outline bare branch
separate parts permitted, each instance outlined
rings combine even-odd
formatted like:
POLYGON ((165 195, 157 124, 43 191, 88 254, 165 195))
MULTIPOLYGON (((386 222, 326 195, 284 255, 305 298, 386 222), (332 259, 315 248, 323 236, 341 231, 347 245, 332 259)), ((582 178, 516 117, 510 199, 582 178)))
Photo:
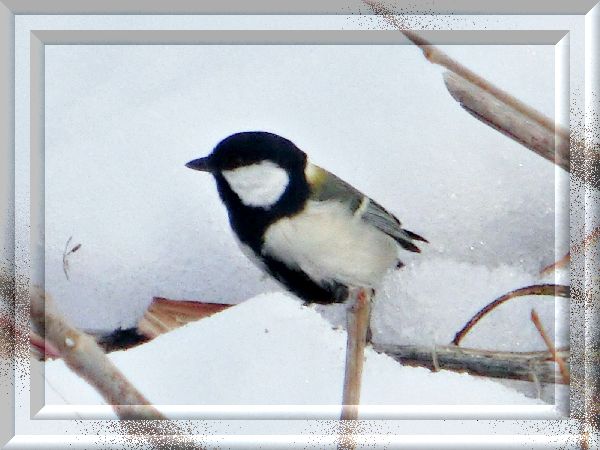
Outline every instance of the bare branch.
POLYGON ((359 422, 355 420, 341 420, 338 422, 337 441, 337 450, 354 450, 357 444, 355 436, 359 430, 358 424, 359 422))
POLYGON ((568 172, 570 167, 569 158, 569 141, 568 134, 558 133, 556 143, 554 130, 548 128, 546 123, 534 120, 528 115, 513 107, 512 103, 505 103, 492 93, 452 72, 444 72, 444 79, 446 86, 452 97, 460 103, 463 108, 478 119, 525 146, 539 155, 557 165, 568 172))
POLYGON ((356 420, 358 417, 358 407, 360 403, 360 394, 364 353, 366 342, 370 316, 370 306, 372 290, 359 289, 356 295, 355 302, 349 309, 347 313, 347 341, 345 373, 343 395, 343 404, 341 420, 356 420))
POLYGON ((570 251, 558 260, 546 266, 541 270, 539 274, 542 276, 546 275, 552 272, 565 266, 570 263, 571 256, 571 252, 570 251))
POLYGON ((31 315, 33 323, 39 334, 47 339, 58 350, 68 367, 84 379, 95 388, 114 409, 118 416, 122 419, 144 418, 149 419, 165 419, 128 381, 106 356, 92 337, 72 327, 54 310, 51 298, 38 288, 34 288, 31 297, 31 315))
POLYGON ((169 421, 147 401, 112 363, 98 346, 92 337, 72 327, 54 310, 51 298, 38 287, 32 289, 31 302, 31 314, 32 322, 38 333, 58 349, 67 366, 95 388, 113 408, 120 419, 119 424, 127 434, 140 436, 155 449, 203 449, 203 447, 174 423, 169 421))
POLYGON ((589 434, 588 432, 584 430, 581 434, 580 441, 580 446, 582 450, 588 450, 590 449, 589 442, 589 434))
MULTIPOLYGON (((500 352, 488 350, 479 350, 440 346, 436 345, 433 349, 426 347, 372 344, 375 350, 387 354, 403 364, 430 368, 435 370, 443 369, 471 373, 475 375, 524 380, 531 380, 536 373, 544 383, 562 383, 560 374, 556 374, 552 356, 547 352, 500 352), (443 354, 444 362, 439 363, 438 352, 443 354)), ((158 334, 177 328, 183 324, 209 316, 219 310, 227 309, 236 305, 212 304, 196 301, 178 301, 161 298, 156 299, 146 312, 144 316, 152 316, 168 325, 169 330, 161 329, 151 329, 149 335, 139 327, 137 330, 145 341, 150 340, 158 334)), ((109 351, 129 348, 140 343, 125 339, 112 342, 107 346, 103 343, 105 349, 109 351)), ((563 349, 560 354, 568 359, 569 351, 563 349)), ((146 321, 147 317, 138 323, 142 324, 146 321)))
MULTIPOLYGON (((505 104, 509 106, 545 128, 553 133, 555 130, 555 125, 553 121, 533 108, 517 99, 505 91, 497 87, 474 72, 453 59, 433 45, 414 31, 406 29, 392 13, 391 11, 379 3, 371 0, 362 0, 371 7, 376 14, 381 15, 392 25, 400 31, 412 42, 421 49, 426 59, 434 64, 440 65, 463 78, 471 84, 480 88, 492 95, 505 104)), ((557 132, 561 134, 568 139, 568 131, 558 129, 557 132)))
POLYGON ((464 337, 481 318, 501 304, 513 298, 532 295, 557 296, 569 298, 570 296, 570 290, 569 286, 549 284, 543 284, 539 285, 534 285, 514 290, 496 299, 487 305, 475 314, 459 332, 457 332, 451 344, 458 346, 464 337))
POLYGON ((355 450, 356 442, 354 436, 356 429, 362 381, 362 374, 364 359, 364 354, 370 322, 370 315, 371 301, 373 294, 372 290, 362 288, 351 292, 354 303, 347 311, 347 342, 342 404, 342 410, 340 418, 340 426, 338 442, 337 446, 338 450, 355 450))
POLYGON ((600 189, 600 145, 587 143, 582 137, 576 137, 563 128, 559 127, 548 117, 499 88, 448 56, 414 31, 406 29, 399 18, 379 2, 371 0, 362 0, 376 13, 401 32, 412 42, 421 49, 426 59, 434 64, 440 65, 451 71, 454 75, 445 75, 447 87, 454 98, 468 111, 480 120, 519 142, 537 154, 551 161, 591 186, 600 189))
MULTIPOLYGON (((434 371, 441 369, 468 373, 472 375, 516 380, 531 381, 536 379, 543 383, 563 384, 564 380, 561 375, 556 369, 552 354, 546 351, 532 352, 504 352, 474 349, 452 346, 435 346, 435 353, 431 347, 408 345, 372 344, 375 351, 386 354, 402 364, 417 367, 424 367, 434 371)), ((569 351, 565 349, 558 349, 556 354, 565 360, 569 359, 569 351)))
POLYGON ((67 280, 69 280, 68 270, 69 268, 69 262, 68 257, 73 253, 74 253, 80 249, 82 245, 80 243, 75 245, 72 249, 68 250, 69 245, 72 239, 72 235, 71 237, 69 237, 65 245, 65 249, 64 249, 62 258, 63 266, 63 270, 67 280))
POLYGON ((573 246, 567 254, 557 261, 545 267, 540 271, 540 275, 544 275, 562 267, 569 263, 572 254, 574 255, 586 250, 597 242, 600 237, 600 226, 598 226, 580 243, 573 246))

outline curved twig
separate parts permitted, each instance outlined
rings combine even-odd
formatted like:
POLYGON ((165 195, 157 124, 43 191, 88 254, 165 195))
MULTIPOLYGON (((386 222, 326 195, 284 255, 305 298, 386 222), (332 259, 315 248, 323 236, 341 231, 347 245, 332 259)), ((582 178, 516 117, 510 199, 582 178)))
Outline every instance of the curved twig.
POLYGON ((550 284, 541 284, 539 285, 533 285, 517 289, 505 294, 491 302, 475 314, 459 332, 457 332, 451 344, 458 346, 460 342, 463 338, 480 319, 499 305, 511 299, 516 297, 534 295, 557 296, 569 298, 570 296, 570 286, 550 284))
POLYGON ((69 266, 69 262, 68 258, 71 254, 76 252, 77 251, 81 248, 81 244, 80 243, 75 245, 71 250, 68 250, 69 245, 72 239, 72 235, 71 237, 69 237, 65 245, 65 249, 64 249, 62 258, 63 266, 63 270, 67 280, 70 280, 68 273, 69 266))

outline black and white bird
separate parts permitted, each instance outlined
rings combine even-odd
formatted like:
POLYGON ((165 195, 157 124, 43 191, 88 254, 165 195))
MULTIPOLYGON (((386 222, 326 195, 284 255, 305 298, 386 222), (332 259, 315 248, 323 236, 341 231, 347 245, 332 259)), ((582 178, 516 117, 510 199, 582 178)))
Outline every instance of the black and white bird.
POLYGON ((243 132, 229 136, 218 144, 210 155, 186 163, 188 168, 211 173, 215 180, 220 197, 227 209, 230 223, 242 250, 251 260, 290 291, 309 303, 345 302, 350 288, 375 288, 389 269, 402 266, 398 253, 399 248, 413 252, 421 251, 412 241, 428 242, 423 237, 402 228, 400 221, 379 204, 333 174, 309 162, 305 153, 289 140, 269 132, 243 132))

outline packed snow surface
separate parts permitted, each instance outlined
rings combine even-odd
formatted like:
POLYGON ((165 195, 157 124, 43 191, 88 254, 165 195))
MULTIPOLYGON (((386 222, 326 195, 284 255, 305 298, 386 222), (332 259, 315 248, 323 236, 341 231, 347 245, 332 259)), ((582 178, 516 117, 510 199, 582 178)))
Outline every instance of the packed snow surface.
MULTIPOLYGON (((281 409, 284 418, 297 405, 316 405, 303 411, 311 417, 336 419, 340 415, 337 406, 341 403, 346 340, 346 332, 336 329, 312 308, 303 306, 297 299, 282 293, 262 294, 220 313, 160 336, 151 342, 129 350, 112 353, 108 356, 133 384, 155 405, 197 405, 195 414, 201 414, 203 405, 229 405, 231 410, 240 405, 288 405, 291 410, 281 409), (332 407, 319 410, 324 404, 332 407)), ((432 372, 423 368, 404 367, 385 354, 379 354, 367 347, 360 404, 366 405, 367 417, 381 417, 383 410, 376 406, 411 405, 473 405, 474 410, 482 405, 540 405, 542 401, 529 398, 492 380, 448 371, 432 372)), ((103 400, 93 389, 67 368, 61 360, 46 362, 46 405, 93 405, 104 404, 103 400)), ((174 418, 189 416, 189 407, 183 413, 172 407, 165 410, 174 418)), ((245 412, 250 417, 257 412, 249 407, 245 412)), ((388 409, 385 414, 393 414, 394 408, 388 409)))
MULTIPOLYGON (((279 289, 245 258, 236 246, 211 176, 185 168, 186 161, 209 153, 215 144, 231 133, 246 130, 267 130, 287 137, 304 150, 312 161, 336 173, 396 214, 407 228, 425 236, 430 242, 419 256, 400 251, 405 268, 389 275, 378 293, 373 312, 374 340, 389 343, 447 344, 467 320, 488 302, 512 289, 541 282, 556 282, 554 275, 541 279, 538 272, 568 251, 568 177, 552 164, 468 115, 445 90, 440 71, 411 46, 214 46, 52 46, 46 47, 45 284, 62 311, 79 327, 106 330, 134 325, 154 296, 237 304, 257 294, 279 289), (63 253, 69 236, 82 247, 68 257, 68 280, 63 271, 63 253)), ((549 116, 554 116, 554 46, 444 46, 443 50, 549 116)), ((528 316, 534 306, 557 345, 568 343, 567 319, 568 300, 531 297, 513 300, 492 313, 466 337, 465 344, 488 349, 541 350, 545 348, 528 316)), ((336 326, 344 323, 341 307, 319 308, 336 326)), ((557 281, 569 283, 567 272, 557 281)), ((26 242, 28 229, 17 237, 26 242)))
MULTIPOLYGON (((568 270, 542 277, 539 270, 565 254, 569 249, 568 176, 555 166, 470 116, 448 94, 439 68, 427 62, 416 48, 409 46, 227 46, 50 46, 46 47, 45 110, 45 286, 65 315, 81 328, 110 330, 134 325, 154 296, 237 304, 260 293, 280 289, 245 258, 236 246, 211 176, 185 168, 185 162, 207 154, 225 136, 243 130, 267 130, 289 138, 308 154, 311 161, 337 174, 396 214, 405 226, 430 240, 419 255, 399 253, 406 267, 387 276, 374 301, 372 327, 375 343, 443 345, 483 306, 508 291, 535 283, 569 283, 568 270), (68 256, 67 280, 63 255, 68 237, 82 248, 68 256)), ((545 114, 554 117, 554 46, 446 46, 442 50, 545 114)), ((465 338, 463 345, 494 350, 545 350, 545 345, 528 317, 534 307, 558 347, 568 344, 568 300, 543 297, 514 299, 486 316, 465 338)), ((316 307, 335 327, 344 324, 344 306, 316 307)), ((28 180, 26 153, 19 153, 16 176, 28 180)), ((28 217, 27 195, 17 197, 17 216, 28 217)), ((28 248, 29 228, 17 229, 17 245, 28 248)), ((441 390, 436 402, 451 401, 454 389, 441 390)), ((250 403, 261 397, 254 387, 244 394, 250 403)), ((379 398, 371 390, 374 401, 397 401, 391 393, 379 398)), ((332 392, 319 403, 335 403, 340 395, 332 392)), ((281 402, 295 402, 295 397, 277 396, 281 402)), ((235 358, 226 372, 238 372, 235 358)), ((298 332, 298 339, 308 339, 306 333, 298 332)), ((242 401, 237 392, 230 401, 242 401)))

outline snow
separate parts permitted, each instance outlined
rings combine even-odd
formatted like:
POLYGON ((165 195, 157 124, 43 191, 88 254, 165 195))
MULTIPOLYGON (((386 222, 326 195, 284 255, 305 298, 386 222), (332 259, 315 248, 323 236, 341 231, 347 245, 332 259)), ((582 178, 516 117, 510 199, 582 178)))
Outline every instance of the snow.
MULTIPOLYGON (((465 323, 487 303, 516 288, 540 282, 531 275, 504 264, 492 268, 469 262, 460 262, 455 259, 436 255, 410 265, 390 276, 385 284, 381 299, 377 300, 373 315, 376 342, 393 343, 399 342, 426 345, 443 344, 448 345, 465 323)), ((557 314, 558 323, 564 330, 564 323, 568 324, 568 299, 542 296, 528 296, 513 299, 496 308, 482 319, 466 336, 460 344, 466 347, 512 351, 533 351, 543 349, 544 344, 532 323, 526 323, 520 328, 515 328, 515 321, 524 322, 522 318, 528 318, 532 308, 539 312, 542 323, 553 333, 555 324, 555 306, 562 314, 557 314)), ((569 345, 568 334, 563 332, 555 334, 555 342, 557 346, 569 345)))
MULTIPOLYGON (((210 417, 215 414, 228 417, 238 414, 242 417, 311 417, 333 419, 339 417, 339 404, 341 399, 345 352, 345 332, 334 328, 312 308, 303 306, 297 299, 281 292, 260 295, 220 313, 165 334, 142 346, 110 354, 110 359, 144 395, 170 418, 210 417)), ((376 353, 368 346, 365 361, 360 418, 375 418, 424 411, 415 405, 435 405, 470 406, 470 414, 486 406, 497 407, 504 405, 542 405, 543 401, 529 398, 492 380, 448 371, 432 372, 423 368, 404 367, 386 355, 376 353)), ((104 405, 103 400, 90 386, 69 370, 60 359, 45 363, 46 399, 44 410, 49 416, 66 411, 61 405, 71 405, 67 410, 96 417, 100 408, 86 409, 85 405, 104 405)))
MULTIPOLYGON (((558 168, 466 114, 446 92, 439 68, 430 64, 412 46, 46 46, 45 283, 60 308, 78 327, 106 330, 134 325, 154 296, 236 304, 258 294, 279 289, 244 257, 235 243, 211 176, 186 169, 186 161, 208 154, 219 140, 236 131, 259 129, 275 132, 293 140, 315 163, 327 168, 377 200, 400 218, 405 226, 430 240, 420 255, 401 254, 406 267, 388 275, 375 300, 372 325, 374 342, 403 344, 446 345, 473 314, 497 297, 513 289, 541 282, 569 282, 567 275, 539 277, 539 270, 568 251, 568 177, 558 168), (64 276, 62 260, 65 242, 71 236, 82 248, 69 256, 69 280, 64 276)), ((444 46, 448 53, 549 116, 554 116, 554 46, 444 46)), ((568 300, 526 296, 512 300, 485 317, 464 339, 464 346, 503 350, 542 350, 546 348, 528 317, 533 307, 558 346, 568 344, 568 300)), ((249 362, 240 358, 241 350, 221 366, 206 360, 206 379, 220 379, 222 372, 235 372, 249 362)), ((343 306, 316 307, 335 327, 346 323, 343 306)), ((205 394, 219 404, 239 400, 211 388, 205 394)), ((181 392, 197 387, 190 375, 182 374, 181 392)), ((281 399, 292 401, 286 388, 272 382, 281 399)), ((338 366, 331 368, 329 384, 340 381, 338 366)), ((299 369, 285 370, 281 353, 282 373, 303 374, 299 369)), ((248 403, 262 397, 252 388, 248 403)), ((436 401, 443 402, 456 389, 450 389, 436 401)), ((327 401, 335 404, 339 396, 334 395, 327 401)), ((314 341, 315 349, 326 344, 314 341)))
MULTIPOLYGON (((395 213, 407 227, 431 241, 421 255, 402 255, 408 268, 392 275, 379 294, 375 314, 394 320, 401 302, 403 327, 387 326, 378 333, 406 338, 411 325, 419 322, 420 334, 410 339, 446 343, 452 329, 502 292, 536 281, 538 270, 566 252, 569 243, 554 237, 569 225, 566 205, 561 205, 555 190, 567 186, 568 178, 549 163, 466 114, 448 94, 441 79, 441 70, 424 60, 420 52, 411 46, 46 46, 46 243, 46 286, 67 316, 83 328, 104 329, 132 326, 154 296, 234 303, 276 288, 238 251, 211 176, 186 169, 185 162, 208 153, 219 140, 239 130, 260 129, 276 132, 294 141, 316 163, 336 173, 395 213), (70 256, 70 281, 63 274, 62 254, 69 235, 82 249, 70 256), (436 314, 451 318, 441 329, 436 314)), ((554 46, 444 46, 445 51, 547 114, 554 114, 554 46), (533 73, 537 89, 531 89, 533 73)), ((537 338, 526 313, 519 319, 531 333, 524 336, 505 335, 500 341, 526 347, 537 338)), ((543 317, 553 315, 553 301, 545 301, 543 317)), ((553 334, 553 319, 545 324, 553 334)))
MULTIPOLYGON (((207 154, 220 139, 238 130, 263 129, 282 134, 297 143, 313 160, 363 190, 400 217, 406 227, 430 239, 422 254, 406 259, 406 268, 389 276, 377 295, 373 320, 375 341, 445 345, 472 314, 501 293, 536 282, 557 282, 582 287, 583 276, 569 281, 569 270, 540 278, 539 269, 567 252, 569 243, 569 181, 572 194, 571 244, 584 239, 584 212, 600 202, 598 191, 588 190, 585 209, 583 185, 467 114, 452 100, 443 86, 440 69, 426 62, 419 50, 404 46, 46 46, 45 115, 46 286, 65 314, 79 327, 105 330, 134 324, 154 296, 243 304, 129 351, 109 355, 168 417, 218 419, 199 422, 195 433, 209 434, 214 448, 284 448, 290 439, 303 448, 326 448, 323 438, 335 439, 336 421, 262 420, 252 418, 338 417, 343 339, 343 306, 304 308, 281 293, 252 298, 278 288, 243 257, 232 237, 211 180, 182 166, 190 159, 207 154), (63 274, 62 253, 69 235, 83 247, 69 257, 69 281, 63 274), (220 442, 227 433, 231 446, 220 442)), ((365 448, 419 447, 492 448, 521 447, 523 434, 550 434, 546 447, 558 448, 557 434, 569 439, 568 420, 549 422, 481 419, 539 418, 540 411, 554 411, 555 405, 541 405, 533 383, 502 383, 453 373, 403 367, 368 350, 362 416, 413 419, 366 422, 365 448), (418 434, 431 437, 426 444, 418 443, 418 434)), ((240 29, 334 29, 381 28, 382 23, 371 18, 331 16, 23 16, 16 16, 16 222, 18 270, 27 277, 30 226, 29 47, 31 29, 240 29)), ((35 416, 26 369, 16 379, 18 389, 17 430, 24 441, 36 433, 44 445, 29 442, 26 448, 96 446, 106 432, 105 446, 131 448, 132 437, 119 442, 109 421, 73 420, 115 416, 96 393, 58 361, 41 364, 32 361, 31 370, 45 375, 46 406, 35 416)), ((552 118, 555 113, 558 46, 490 46, 456 45, 443 48, 453 57, 552 118)), ((568 343, 568 300, 526 297, 513 300, 487 316, 463 341, 471 347, 523 350, 545 348, 528 317, 533 305, 558 344, 568 343)), ((555 16, 468 17, 440 16, 424 26, 463 29, 569 29, 572 121, 584 104, 583 17, 555 16)), ((590 274, 599 273, 597 261, 588 261, 590 274)), ((583 268, 583 255, 575 255, 572 264, 583 268)), ((588 225, 588 232, 600 222, 597 216, 588 225)), ((560 448, 578 447, 573 439, 560 448)), ((541 397, 554 404, 554 393, 541 397)))
MULTIPOLYGON (((253 303, 247 299, 279 288, 243 257, 235 242, 211 177, 185 168, 186 161, 208 154, 219 140, 236 131, 259 129, 278 133, 294 141, 313 161, 355 185, 397 215, 406 227, 431 241, 419 255, 402 254, 406 267, 389 275, 378 292, 373 311, 374 342, 444 346, 475 312, 506 291, 536 283, 570 283, 568 270, 541 278, 539 270, 569 251, 568 176, 551 164, 466 114, 446 91, 439 68, 425 61, 420 51, 410 46, 50 46, 46 47, 45 108, 45 285, 65 315, 79 327, 106 330, 134 325, 154 296, 241 304, 240 312, 253 303), (82 248, 69 256, 69 280, 63 273, 63 250, 70 235, 82 248)), ((555 109, 555 46, 490 46, 454 45, 442 49, 488 79, 553 118, 555 109)), ((465 337, 464 346, 503 350, 542 350, 546 348, 528 317, 533 306, 558 346, 568 344, 568 299, 524 297, 512 300, 487 316, 465 337)), ((328 371, 328 385, 340 385, 339 365, 315 365, 305 371, 290 365, 281 350, 267 345, 279 324, 265 321, 264 346, 259 354, 266 369, 294 375, 294 387, 315 371, 328 371)), ((224 349, 236 348, 249 337, 220 336, 231 345, 205 357, 203 380, 215 382, 245 366, 249 380, 258 378, 259 364, 248 366, 248 346, 222 360, 224 349)), ((28 191, 21 187, 17 201, 17 248, 28 249, 28 191)), ((399 368, 385 357, 370 354, 368 361, 401 370, 415 386, 442 378, 419 369, 399 368)), ((284 385, 270 383, 277 396, 262 397, 252 386, 245 402, 309 400, 284 385)), ((330 331, 325 343, 315 337, 312 357, 338 349, 343 333, 330 331)), ((238 395, 209 388, 204 394, 218 405, 242 402, 238 395)), ((335 327, 344 323, 344 306, 316 307, 335 327)), ((183 370, 178 388, 191 396, 169 396, 191 401, 197 378, 183 370)), ((375 404, 395 400, 387 386, 367 388, 375 404)), ((453 392, 465 403, 469 395, 455 386, 438 392, 438 403, 451 402, 453 392)), ((207 327, 228 317, 232 322, 218 326, 232 333, 238 319, 228 313, 189 328, 207 327)), ((29 179, 26 150, 17 153, 17 178, 29 179)), ((580 241, 583 217, 573 215, 574 242, 580 241)), ((159 342, 127 353, 130 358, 152 351, 159 342)), ((319 403, 337 404, 339 396, 331 393, 319 403)), ((471 377, 447 374, 450 379, 471 383, 471 377)), ((520 404, 521 395, 513 392, 503 398, 520 404)), ((301 329, 294 329, 300 341, 310 339, 301 329)), ((163 339, 186 338, 183 330, 163 339)), ((426 396, 415 394, 415 401, 427 404, 426 396)), ((571 183, 577 197, 584 187, 571 183)), ((332 353, 320 356, 331 364, 332 353)))

